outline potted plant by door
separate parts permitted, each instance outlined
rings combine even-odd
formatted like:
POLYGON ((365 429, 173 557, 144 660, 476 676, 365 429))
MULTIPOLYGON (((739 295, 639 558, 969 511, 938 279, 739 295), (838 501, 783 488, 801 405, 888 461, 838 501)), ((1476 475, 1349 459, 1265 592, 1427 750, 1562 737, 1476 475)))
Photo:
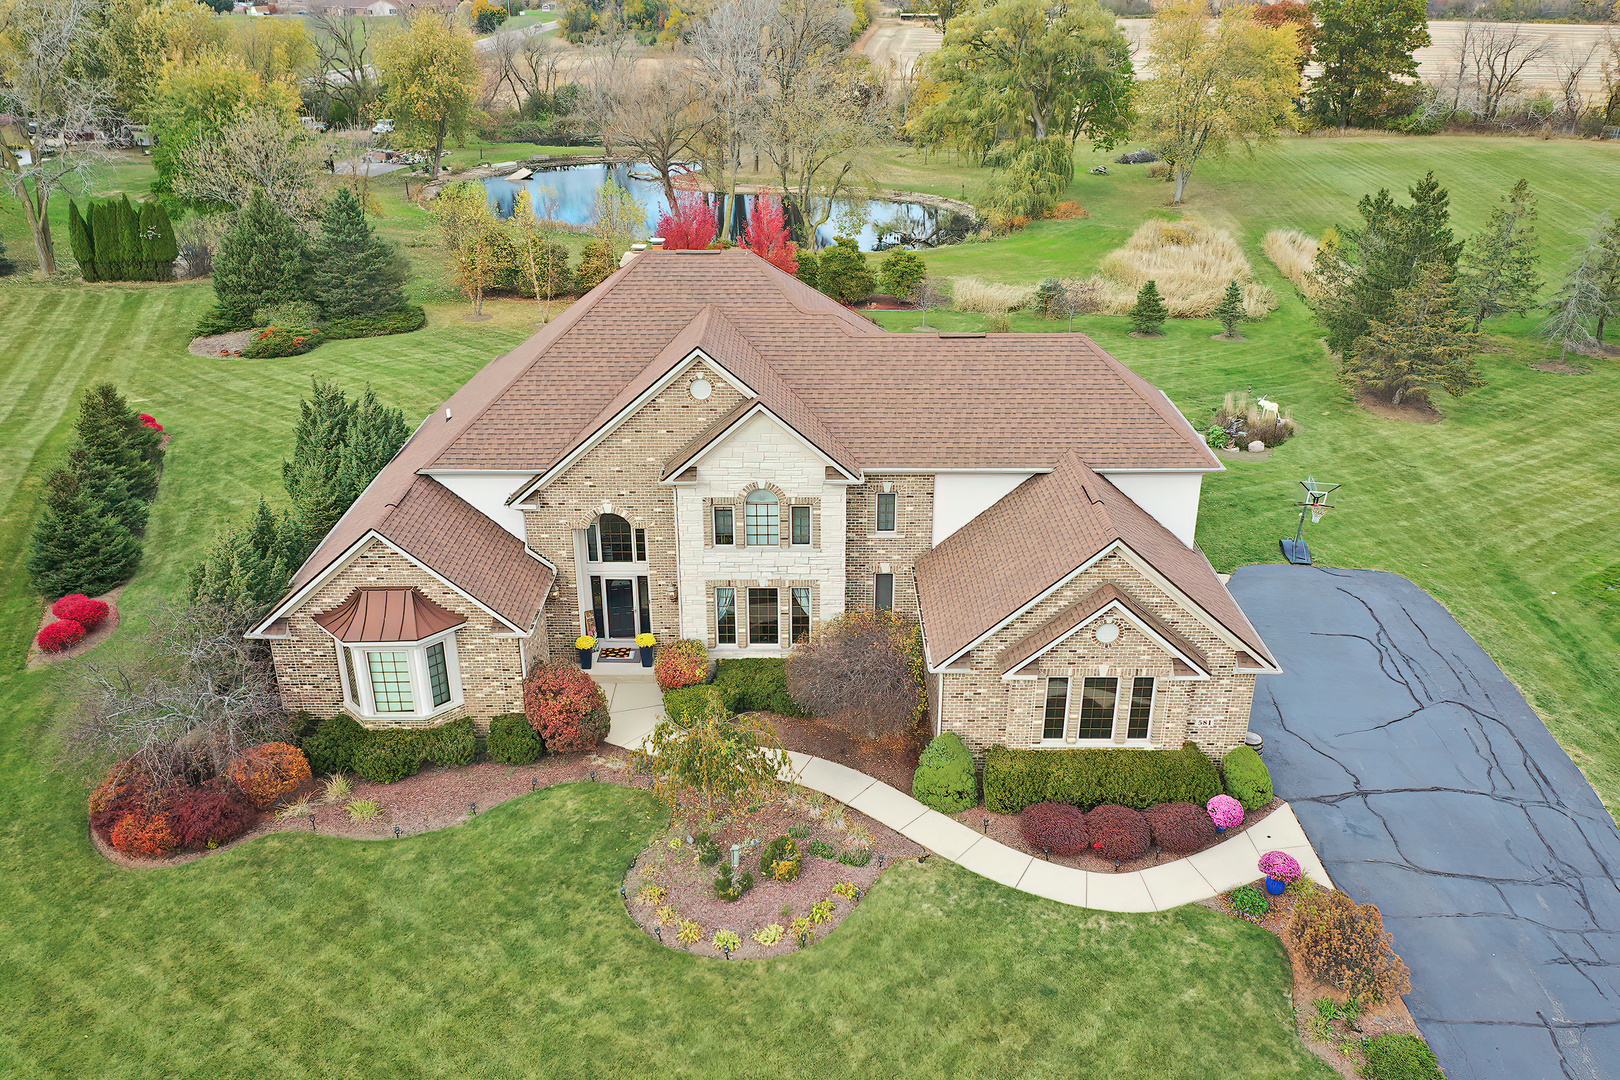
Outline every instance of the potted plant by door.
POLYGON ((1266 877, 1266 891, 1273 895, 1281 895, 1288 885, 1298 880, 1302 872, 1300 865, 1296 859, 1284 852, 1278 851, 1270 851, 1261 856, 1258 862, 1258 868, 1266 877))
POLYGON ((575 645, 578 654, 580 667, 584 670, 592 669, 593 653, 597 643, 597 639, 589 634, 577 637, 575 645))
POLYGON ((649 632, 637 634, 635 642, 639 650, 641 665, 645 668, 651 668, 654 664, 654 654, 657 641, 655 635, 649 632))

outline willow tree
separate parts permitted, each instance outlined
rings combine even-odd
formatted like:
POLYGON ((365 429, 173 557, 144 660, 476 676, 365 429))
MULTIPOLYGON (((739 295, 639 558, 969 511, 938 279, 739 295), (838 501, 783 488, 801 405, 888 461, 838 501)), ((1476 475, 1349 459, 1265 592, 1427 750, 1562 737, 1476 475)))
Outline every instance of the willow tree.
POLYGON ((1205 154, 1219 156, 1235 143, 1247 151, 1293 126, 1292 103, 1298 85, 1296 32, 1287 28, 1272 29, 1252 19, 1245 8, 1227 7, 1218 20, 1210 21, 1200 0, 1182 0, 1155 16, 1149 31, 1147 68, 1151 76, 1140 92, 1137 105, 1143 138, 1171 167, 1175 182, 1174 203, 1180 204, 1196 164, 1205 154))

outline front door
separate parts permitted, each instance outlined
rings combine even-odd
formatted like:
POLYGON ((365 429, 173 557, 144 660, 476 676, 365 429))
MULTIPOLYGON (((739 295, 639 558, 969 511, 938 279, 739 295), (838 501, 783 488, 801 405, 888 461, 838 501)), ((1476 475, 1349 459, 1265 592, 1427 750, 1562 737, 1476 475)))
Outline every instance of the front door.
POLYGON ((620 579, 608 578, 606 582, 606 603, 607 639, 632 639, 636 636, 635 599, 635 582, 631 579, 620 579))

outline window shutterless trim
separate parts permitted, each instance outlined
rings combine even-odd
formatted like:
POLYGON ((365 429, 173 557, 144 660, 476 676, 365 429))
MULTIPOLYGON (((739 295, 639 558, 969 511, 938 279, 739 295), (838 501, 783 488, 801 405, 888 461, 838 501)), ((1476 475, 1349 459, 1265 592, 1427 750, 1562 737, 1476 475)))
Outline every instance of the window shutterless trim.
POLYGON ((735 546, 735 508, 730 505, 716 505, 712 507, 713 521, 713 545, 718 546, 735 546), (724 528, 722 529, 722 517, 724 521, 724 528))
POLYGON ((890 573, 886 574, 881 573, 874 576, 874 609, 879 610, 893 610, 894 600, 894 575, 890 573))
POLYGON ((1069 679, 1065 677, 1049 677, 1047 683, 1044 705, 1042 742, 1063 742, 1066 733, 1069 693, 1069 679))
POLYGON ((877 493, 875 517, 875 531, 882 533, 888 533, 897 531, 897 494, 890 492, 877 493))
POLYGON ((810 545, 812 541, 811 510, 810 505, 794 505, 790 507, 791 539, 792 545, 810 545))
POLYGON ((736 612, 736 589, 732 587, 721 587, 715 589, 716 611, 716 644, 736 645, 737 641, 736 612))

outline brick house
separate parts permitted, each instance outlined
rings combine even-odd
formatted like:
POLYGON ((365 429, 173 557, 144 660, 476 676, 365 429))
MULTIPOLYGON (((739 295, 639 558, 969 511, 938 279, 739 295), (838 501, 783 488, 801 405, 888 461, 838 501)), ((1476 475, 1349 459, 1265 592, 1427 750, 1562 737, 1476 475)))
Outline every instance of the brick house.
POLYGON ((1081 334, 889 334, 746 251, 654 252, 640 254, 533 337, 490 364, 426 419, 296 574, 289 593, 254 632, 270 642, 287 706, 325 714, 347 709, 369 726, 428 726, 465 714, 480 722, 520 707, 522 674, 539 659, 571 655, 575 637, 590 630, 608 651, 630 646, 637 632, 702 639, 717 656, 785 655, 796 640, 847 609, 886 607, 922 622, 933 728, 959 731, 978 754, 990 745, 1179 747, 1188 737, 1217 754, 1244 739, 1255 675, 1278 670, 1267 649, 1193 541, 1202 476, 1223 466, 1163 394, 1081 334))

